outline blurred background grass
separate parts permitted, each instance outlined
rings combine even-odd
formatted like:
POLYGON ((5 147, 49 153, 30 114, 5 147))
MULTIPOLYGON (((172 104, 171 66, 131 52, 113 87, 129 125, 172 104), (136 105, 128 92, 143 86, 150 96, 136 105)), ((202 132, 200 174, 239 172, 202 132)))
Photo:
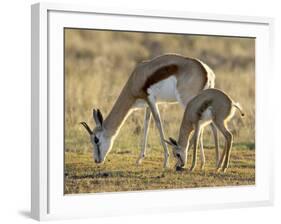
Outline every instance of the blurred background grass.
MULTIPOLYGON (((243 121, 237 114, 229 125, 234 135, 234 143, 246 147, 254 148, 255 138, 255 40, 251 38, 246 38, 211 36, 145 33, 71 29, 65 29, 65 151, 84 153, 91 151, 91 146, 88 135, 78 122, 85 121, 93 128, 92 108, 100 108, 105 118, 109 112, 135 66, 140 62, 165 53, 177 53, 185 56, 198 58, 210 66, 216 74, 216 83, 215 87, 223 90, 229 94, 233 99, 241 104, 246 114, 243 121)), ((115 141, 113 151, 132 151, 137 154, 140 150, 139 145, 142 136, 143 120, 143 110, 135 112, 128 118, 115 141)), ((165 135, 178 137, 178 131, 182 116, 184 110, 178 105, 160 105, 160 111, 164 124, 165 135)), ((162 150, 159 141, 159 135, 152 120, 148 143, 148 150, 153 147, 162 150)), ((210 142, 210 131, 207 127, 204 137, 206 146, 213 145, 213 141, 210 142)))

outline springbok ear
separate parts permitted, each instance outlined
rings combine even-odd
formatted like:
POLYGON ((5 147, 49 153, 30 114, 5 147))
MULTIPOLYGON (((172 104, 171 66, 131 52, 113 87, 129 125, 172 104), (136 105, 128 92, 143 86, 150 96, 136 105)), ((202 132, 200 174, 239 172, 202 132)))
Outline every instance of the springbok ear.
POLYGON ((176 140, 171 137, 169 137, 170 142, 174 145, 177 146, 178 145, 176 140))
POLYGON ((93 132, 90 128, 86 122, 80 122, 80 124, 82 124, 89 134, 92 135, 93 133, 93 132))
POLYGON ((175 144, 170 140, 165 140, 164 138, 164 140, 167 144, 171 146, 175 146, 177 144, 175 144))
POLYGON ((169 145, 173 146, 171 142, 167 140, 164 139, 164 143, 165 142, 169 145))
POLYGON ((97 111, 97 116, 102 126, 103 121, 103 117, 102 114, 98 108, 97 111))
POLYGON ((93 111, 93 117, 96 124, 96 126, 101 127, 103 122, 103 118, 101 113, 99 109, 96 111, 94 108, 93 111))

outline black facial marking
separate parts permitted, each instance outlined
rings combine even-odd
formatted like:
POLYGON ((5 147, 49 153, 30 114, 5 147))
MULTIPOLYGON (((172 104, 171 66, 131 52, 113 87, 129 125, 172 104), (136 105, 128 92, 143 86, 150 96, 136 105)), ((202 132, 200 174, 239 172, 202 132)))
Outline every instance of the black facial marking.
POLYGON ((178 159, 180 162, 180 163, 184 164, 183 160, 182 159, 180 154, 178 153, 175 154, 178 159))
POLYGON ((94 141, 97 145, 99 143, 99 139, 95 136, 94 139, 94 141))
POLYGON ((99 140, 95 135, 94 139, 95 145, 96 145, 97 155, 100 160, 101 153, 100 150, 100 145, 99 140))

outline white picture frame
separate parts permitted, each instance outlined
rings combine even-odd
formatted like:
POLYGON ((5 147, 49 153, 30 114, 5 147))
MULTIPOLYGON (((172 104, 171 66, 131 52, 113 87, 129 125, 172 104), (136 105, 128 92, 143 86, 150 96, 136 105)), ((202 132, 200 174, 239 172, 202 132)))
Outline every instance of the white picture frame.
POLYGON ((273 203, 273 153, 274 147, 271 134, 265 130, 270 130, 270 108, 273 103, 272 92, 270 86, 273 79, 272 65, 273 31, 273 18, 205 14, 199 13, 138 10, 106 9, 100 9, 90 6, 64 5, 60 4, 38 3, 31 6, 32 24, 32 133, 31 202, 31 214, 34 219, 41 220, 109 216, 143 213, 166 212, 177 212, 195 209, 200 209, 270 205, 273 203), (69 27, 160 32, 234 36, 250 36, 256 38, 256 184, 252 186, 167 190, 161 191, 127 192, 75 195, 63 195, 63 115, 62 111, 63 99, 63 27, 69 27))

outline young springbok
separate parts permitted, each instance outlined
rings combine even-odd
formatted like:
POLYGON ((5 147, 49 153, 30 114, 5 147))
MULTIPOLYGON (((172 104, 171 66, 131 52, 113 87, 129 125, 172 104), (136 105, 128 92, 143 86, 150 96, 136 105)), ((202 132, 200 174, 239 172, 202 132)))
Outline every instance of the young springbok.
MULTIPOLYGON (((206 125, 211 124, 209 123, 213 122, 223 135, 225 139, 225 147, 220 159, 217 169, 219 171, 222 165, 223 172, 225 172, 228 167, 233 138, 232 135, 227 126, 228 121, 233 117, 235 112, 236 107, 240 112, 241 116, 245 116, 239 104, 234 102, 229 96, 220 90, 216 89, 207 89, 204 90, 190 101, 187 105, 182 121, 180 129, 178 141, 174 140, 173 138, 169 138, 168 144, 172 145, 173 149, 173 156, 177 159, 176 168, 178 171, 185 166, 190 142, 190 136, 192 131, 194 130, 194 147, 192 164, 190 170, 193 171, 196 165, 196 161, 198 144, 198 140, 201 133, 206 125)), ((201 147, 201 169, 203 169, 205 161, 203 149, 201 147)))
MULTIPOLYGON (((174 54, 167 54, 155 58, 149 61, 145 61, 137 65, 128 80, 108 116, 103 121, 103 116, 99 110, 93 110, 93 117, 97 126, 93 130, 84 122, 80 122, 86 129, 90 135, 91 141, 93 145, 93 155, 96 163, 103 163, 112 146, 115 138, 119 130, 126 118, 132 110, 140 108, 145 108, 144 135, 141 148, 141 152, 137 162, 140 163, 145 155, 148 130, 152 112, 157 127, 160 134, 161 143, 164 149, 164 167, 167 167, 169 154, 167 146, 164 140, 164 134, 157 103, 175 103, 179 102, 184 108, 191 99, 198 94, 201 90, 214 87, 215 76, 212 70, 205 64, 197 59, 189 58, 174 54)), ((218 156, 217 131, 215 126, 211 125, 213 131, 218 156)))

